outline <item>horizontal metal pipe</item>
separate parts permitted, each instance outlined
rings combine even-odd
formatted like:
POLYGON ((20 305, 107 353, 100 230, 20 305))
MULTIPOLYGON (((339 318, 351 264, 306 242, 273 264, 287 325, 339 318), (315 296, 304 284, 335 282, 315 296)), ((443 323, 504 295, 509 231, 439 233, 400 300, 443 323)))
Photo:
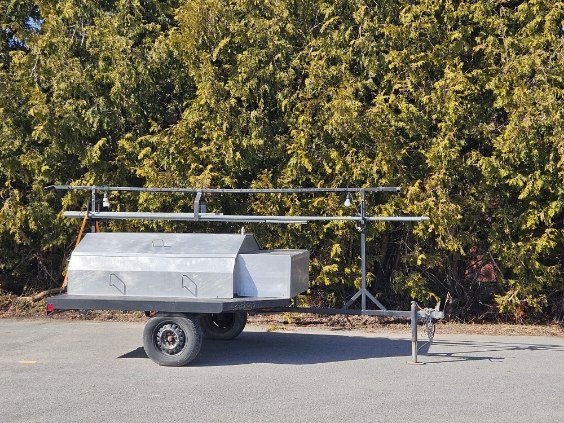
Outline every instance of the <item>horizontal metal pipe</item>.
MULTIPOLYGON (((276 308, 268 308, 256 310, 256 312, 261 314, 289 312, 304 313, 327 315, 362 315, 382 317, 392 317, 409 319, 411 316, 411 311, 387 310, 371 310, 349 309, 322 308, 304 307, 278 307, 276 308)), ((440 319, 444 318, 444 313, 442 312, 434 310, 430 312, 433 319, 440 319)), ((427 311, 423 310, 417 312, 418 319, 424 319, 427 315, 427 311)))
POLYGON ((430 217, 426 216, 376 216, 372 217, 367 217, 366 220, 369 221, 388 221, 409 222, 415 222, 428 221, 430 217))
MULTIPOLYGON (((267 216, 260 217, 252 216, 247 217, 243 216, 224 215, 211 213, 199 214, 197 220, 193 213, 164 213, 142 212, 100 212, 94 213, 90 212, 89 217, 93 219, 102 220, 157 220, 180 221, 196 221, 242 223, 268 223, 291 224, 306 224, 307 220, 290 218, 286 219, 271 219, 267 216)), ((84 218, 85 211, 68 211, 63 213, 65 217, 74 218, 84 218)))
POLYGON ((155 187, 135 187, 113 186, 90 186, 68 185, 51 185, 46 187, 46 189, 63 190, 86 190, 109 191, 149 192, 156 193, 195 193, 200 192, 204 193, 217 194, 280 194, 303 193, 334 193, 359 192, 363 191, 368 192, 399 192, 401 187, 390 187, 384 186, 374 187, 320 188, 277 188, 255 189, 226 189, 204 188, 177 188, 155 187))
MULTIPOLYGON (((363 219, 359 216, 298 216, 254 215, 228 215, 208 213, 200 214, 196 220, 194 213, 176 213, 154 212, 88 212, 89 218, 101 220, 118 220, 127 219, 150 220, 191 221, 230 222, 246 222, 250 223, 255 222, 300 224, 312 221, 360 221, 363 219)), ((368 221, 386 221, 419 222, 429 219, 425 216, 380 216, 367 218, 368 221)), ((84 211, 66 211, 63 216, 71 218, 83 218, 86 212, 84 211)))

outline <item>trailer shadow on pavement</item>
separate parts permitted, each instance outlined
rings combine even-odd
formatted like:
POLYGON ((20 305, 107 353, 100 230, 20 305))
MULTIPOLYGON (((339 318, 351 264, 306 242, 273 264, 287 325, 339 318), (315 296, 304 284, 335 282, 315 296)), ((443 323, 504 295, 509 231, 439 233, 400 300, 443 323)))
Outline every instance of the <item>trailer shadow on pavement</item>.
MULTIPOLYGON (((200 354, 190 365, 191 367, 206 366, 245 365, 256 363, 302 365, 337 362, 388 357, 400 357, 408 359, 411 353, 411 340, 380 337, 367 337, 341 334, 298 333, 286 332, 245 332, 236 339, 229 341, 204 340, 200 354)), ((528 351, 547 350, 564 351, 562 345, 505 343, 490 341, 435 341, 429 351, 429 345, 425 340, 421 340, 419 353, 429 364, 483 360, 496 362, 504 360, 504 351, 528 351)), ((147 358, 142 346, 118 357, 121 358, 147 358)))
POLYGON ((500 361, 505 358, 500 356, 499 352, 506 352, 527 351, 531 352, 538 351, 550 351, 564 353, 564 347, 556 344, 525 344, 516 342, 514 343, 491 341, 473 341, 463 340, 451 341, 440 341, 435 343, 438 349, 444 351, 430 352, 425 353, 427 357, 434 359, 428 363, 438 363, 480 360, 487 359, 491 361, 500 361), (493 353, 498 355, 490 357, 484 357, 475 354, 483 354, 486 353, 493 353))

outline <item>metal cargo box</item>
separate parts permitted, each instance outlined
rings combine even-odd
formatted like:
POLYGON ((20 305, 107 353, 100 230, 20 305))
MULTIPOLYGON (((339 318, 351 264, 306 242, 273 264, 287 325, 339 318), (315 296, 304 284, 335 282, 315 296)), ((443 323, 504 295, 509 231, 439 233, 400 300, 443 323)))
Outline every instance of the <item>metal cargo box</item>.
POLYGON ((122 233, 91 233, 86 235, 71 256, 68 272, 68 295, 171 297, 202 298, 232 298, 238 296, 257 296, 289 298, 307 289, 309 257, 301 250, 291 250, 281 253, 262 251, 252 234, 236 234, 122 233), (253 259, 254 255, 264 258, 269 264, 261 269, 253 259), (239 272, 240 261, 251 263, 249 272, 239 272))
POLYGON ((264 297, 272 297, 281 296, 287 298, 291 298, 308 289, 309 279, 308 269, 309 263, 309 252, 305 250, 264 250, 251 254, 240 254, 237 260, 236 269, 236 291, 239 296, 264 297))

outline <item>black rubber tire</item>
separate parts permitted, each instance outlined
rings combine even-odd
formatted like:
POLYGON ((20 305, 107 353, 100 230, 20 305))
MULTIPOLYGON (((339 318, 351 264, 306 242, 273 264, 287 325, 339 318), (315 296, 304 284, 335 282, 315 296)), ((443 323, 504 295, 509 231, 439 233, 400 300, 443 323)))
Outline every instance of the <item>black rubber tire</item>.
POLYGON ((172 314, 168 315, 158 315, 150 319, 145 326, 143 334, 143 343, 144 349, 148 357, 161 366, 169 366, 178 367, 186 365, 196 358, 200 350, 203 337, 202 330, 198 316, 189 314, 172 314), (184 342, 179 345, 179 351, 173 353, 167 352, 162 348, 159 347, 159 341, 158 332, 168 325, 176 329, 179 333, 184 335, 184 342))
POLYGON ((247 312, 243 311, 238 311, 232 313, 210 314, 203 314, 200 318, 201 327, 205 338, 219 340, 231 340, 238 336, 243 330, 247 321, 247 312))

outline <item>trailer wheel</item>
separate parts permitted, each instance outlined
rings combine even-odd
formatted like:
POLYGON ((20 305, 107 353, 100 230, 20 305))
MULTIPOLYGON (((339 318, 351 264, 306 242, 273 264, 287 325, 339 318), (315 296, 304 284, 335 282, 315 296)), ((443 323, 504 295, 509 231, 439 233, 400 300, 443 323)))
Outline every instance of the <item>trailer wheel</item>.
POLYGON ((195 315, 188 314, 186 315, 169 315, 153 317, 147 323, 144 329, 143 338, 143 343, 145 351, 148 357, 161 366, 183 366, 189 363, 196 358, 200 350, 203 336, 199 320, 195 315))
POLYGON ((247 313, 243 311, 237 311, 239 312, 214 314, 205 314, 201 316, 200 321, 203 333, 206 339, 227 340, 231 340, 238 336, 243 330, 247 321, 247 313))

